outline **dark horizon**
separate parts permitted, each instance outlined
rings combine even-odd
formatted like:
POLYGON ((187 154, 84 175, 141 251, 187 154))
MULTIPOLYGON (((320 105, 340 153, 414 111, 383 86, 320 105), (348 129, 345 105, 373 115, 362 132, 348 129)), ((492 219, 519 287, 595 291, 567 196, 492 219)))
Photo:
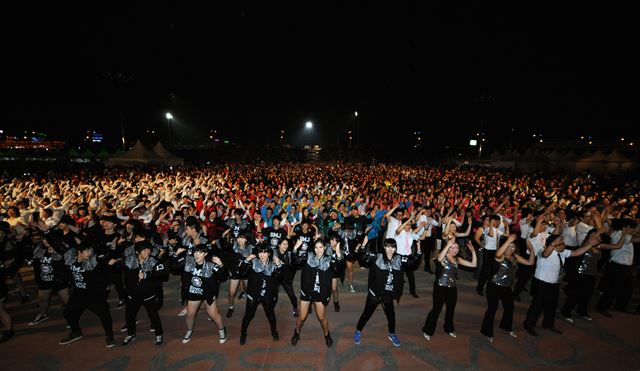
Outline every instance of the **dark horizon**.
POLYGON ((510 128, 517 143, 536 133, 548 140, 577 139, 581 134, 597 140, 612 140, 627 135, 628 127, 637 121, 631 100, 633 83, 630 22, 623 10, 555 8, 553 12, 533 11, 519 4, 497 9, 454 8, 448 4, 410 2, 384 7, 360 2, 342 6, 311 4, 272 4, 254 8, 222 4, 203 12, 165 3, 153 9, 126 8, 73 19, 68 15, 31 20, 29 26, 15 25, 21 36, 13 40, 8 91, 14 93, 0 129, 46 131, 53 137, 74 142, 88 128, 104 133, 107 145, 115 146, 119 141, 121 104, 125 117, 126 134, 129 141, 145 137, 147 129, 159 131, 158 138, 168 142, 166 111, 172 112, 174 137, 180 143, 206 142, 208 129, 217 130, 220 138, 247 144, 277 144, 284 128, 287 143, 304 144, 304 122, 314 121, 315 140, 322 144, 347 143, 349 130, 356 130, 355 110, 360 114, 361 144, 401 145, 417 130, 424 131, 425 140, 435 143, 454 143, 482 131, 491 144, 511 140, 510 128), (593 24, 590 18, 598 17, 602 22, 593 24))

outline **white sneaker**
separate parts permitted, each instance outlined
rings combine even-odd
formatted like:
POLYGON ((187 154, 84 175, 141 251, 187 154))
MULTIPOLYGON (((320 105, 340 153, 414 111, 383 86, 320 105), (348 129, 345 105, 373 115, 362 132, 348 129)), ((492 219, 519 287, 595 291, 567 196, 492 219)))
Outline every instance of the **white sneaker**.
POLYGON ((562 319, 569 323, 574 323, 574 322, 573 318, 569 317, 562 317, 562 319))
POLYGON ((495 342, 494 341, 494 338, 492 337, 487 337, 487 340, 491 343, 495 342))
POLYGON ((179 312, 178 316, 181 317, 186 316, 187 312, 187 310, 188 309, 184 308, 179 312))
POLYGON ((511 336, 511 337, 516 338, 518 337, 516 333, 515 335, 515 332, 511 331, 507 333, 511 336))
POLYGON ((184 344, 188 343, 191 339, 193 332, 193 330, 187 330, 187 331, 184 337, 183 338, 182 343, 184 344))
POLYGON ((38 313, 38 314, 34 320, 28 323, 29 326, 33 326, 45 321, 49 318, 48 314, 46 314, 38 313))
POLYGON ((428 341, 432 340, 431 339, 431 336, 426 334, 426 333, 423 332, 423 337, 428 341))
POLYGON ((226 328, 224 327, 220 330, 219 331, 219 343, 221 344, 225 343, 227 339, 226 334, 226 328))
POLYGON ((456 332, 450 332, 449 335, 454 338, 455 338, 458 336, 454 333, 456 332))
POLYGON ((348 289, 350 293, 355 293, 355 290, 352 284, 350 284, 349 287, 349 289, 348 289))

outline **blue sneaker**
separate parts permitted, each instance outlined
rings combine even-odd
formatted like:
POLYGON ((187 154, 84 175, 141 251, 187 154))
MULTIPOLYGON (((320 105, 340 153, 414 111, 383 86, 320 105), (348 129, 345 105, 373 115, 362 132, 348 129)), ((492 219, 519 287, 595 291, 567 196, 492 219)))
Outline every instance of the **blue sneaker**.
POLYGON ((357 330, 355 330, 353 338, 354 344, 360 344, 361 340, 361 331, 357 330))
POLYGON ((396 334, 389 334, 388 338, 392 343, 394 346, 399 347, 401 345, 399 340, 396 334))

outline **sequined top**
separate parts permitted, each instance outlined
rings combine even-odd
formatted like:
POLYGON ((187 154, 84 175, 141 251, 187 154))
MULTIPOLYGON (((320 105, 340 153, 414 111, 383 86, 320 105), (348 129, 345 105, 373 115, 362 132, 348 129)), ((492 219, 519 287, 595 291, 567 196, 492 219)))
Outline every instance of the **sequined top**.
POLYGON ((503 287, 511 287, 514 281, 517 270, 517 264, 506 258, 499 264, 499 268, 497 272, 493 277, 491 281, 495 285, 503 287))
POLYGON ((582 259, 578 268, 578 273, 586 275, 597 275, 597 263, 600 259, 602 254, 600 249, 591 248, 584 254, 582 259))
POLYGON ((444 287, 456 287, 456 279, 458 271, 458 264, 450 262, 446 256, 441 263, 443 267, 442 268, 442 272, 437 282, 439 286, 444 287))

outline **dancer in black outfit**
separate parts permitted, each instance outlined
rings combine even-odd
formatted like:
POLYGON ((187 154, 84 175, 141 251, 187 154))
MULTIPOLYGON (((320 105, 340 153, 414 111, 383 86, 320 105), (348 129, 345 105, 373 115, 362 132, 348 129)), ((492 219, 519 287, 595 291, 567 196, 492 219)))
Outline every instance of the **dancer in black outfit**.
MULTIPOLYGON (((382 304, 388 322, 388 337, 394 346, 401 346, 395 331, 395 321, 394 300, 399 300, 402 293, 403 277, 403 271, 409 269, 415 270, 421 262, 422 253, 419 240, 416 254, 409 256, 401 256, 396 253, 396 241, 390 238, 384 241, 384 252, 378 253, 369 251, 365 253, 360 244, 356 248, 356 253, 360 266, 369 268, 368 293, 364 309, 358 321, 354 335, 354 344, 360 344, 362 331, 367 322, 375 311, 379 304, 382 304)), ((366 245, 368 241, 366 236, 362 244, 366 245)))
POLYGON ((519 265, 529 266, 533 266, 535 262, 535 255, 530 242, 526 242, 529 253, 529 258, 525 259, 516 253, 516 242, 517 236, 511 233, 507 239, 496 252, 495 260, 499 263, 498 270, 488 283, 487 288, 487 301, 488 307, 485 313, 481 327, 481 333, 486 336, 489 342, 494 342, 494 331, 493 331, 495 316, 500 301, 502 302, 503 308, 503 314, 499 327, 515 338, 517 336, 513 331, 512 322, 513 324, 514 300, 512 286, 515 280, 517 270, 519 265))
MULTIPOLYGON (((2 337, 0 337, 0 343, 3 343, 11 339, 15 334, 12 324, 11 316, 6 311, 5 305, 8 294, 8 288, 5 279, 7 273, 4 264, 8 257, 4 253, 4 246, 0 246, 0 321, 4 329, 2 337)), ((8 222, 1 221, 0 224, 0 244, 4 244, 9 240, 8 235, 10 232, 10 226, 8 222)))
POLYGON ((298 316, 298 301, 293 288, 293 282, 296 271, 296 267, 293 263, 293 251, 289 249, 289 240, 285 239, 280 242, 278 249, 272 249, 273 256, 277 257, 284 265, 280 274, 279 284, 283 287, 291 303, 294 318, 298 316))
POLYGON ((278 297, 278 288, 281 270, 283 267, 283 263, 277 256, 273 256, 273 251, 270 246, 265 243, 260 243, 256 249, 256 254, 251 254, 240 262, 242 274, 248 277, 246 308, 242 323, 240 339, 240 345, 246 344, 248 326, 254 317, 258 306, 262 304, 264 310, 271 327, 271 335, 274 340, 280 340, 276 326, 276 318, 274 310, 278 297))
POLYGON ((159 307, 159 303, 156 299, 159 290, 162 290, 162 282, 168 273, 164 265, 151 256, 152 246, 150 242, 146 241, 141 241, 134 244, 135 254, 125 255, 124 270, 124 281, 126 293, 126 314, 127 335, 123 340, 122 345, 125 346, 131 343, 136 337, 136 316, 141 306, 144 306, 151 322, 151 327, 155 333, 155 345, 158 346, 163 343, 163 327, 158 313, 159 307))
POLYGON ((474 268, 477 266, 477 257, 471 241, 467 242, 467 246, 472 255, 472 261, 468 261, 458 257, 459 246, 454 239, 450 239, 438 255, 438 263, 442 266, 436 271, 439 272, 437 280, 434 281, 433 300, 433 307, 426 319, 422 331, 425 339, 430 340, 434 333, 438 318, 441 312, 443 306, 446 302, 446 308, 444 330, 452 337, 456 337, 453 321, 457 299, 457 291, 456 282, 458 270, 458 265, 474 268))
POLYGON ((49 318, 48 312, 49 302, 53 293, 55 292, 65 306, 69 300, 70 292, 68 285, 68 270, 64 263, 63 256, 64 252, 61 244, 57 237, 50 233, 45 235, 41 243, 34 250, 33 261, 35 278, 38 288, 39 312, 33 321, 28 323, 29 326, 33 326, 45 321, 49 318))
POLYGON ((187 331, 182 341, 184 345, 190 341, 193 333, 195 320, 199 308, 204 300, 206 309, 208 315, 218 328, 219 334, 219 343, 222 344, 227 340, 226 333, 226 329, 223 325, 222 320, 215 301, 219 292, 219 285, 228 278, 228 273, 222 262, 218 256, 208 257, 211 251, 208 245, 197 243, 193 248, 193 255, 188 255, 182 261, 178 258, 186 249, 181 247, 177 251, 173 259, 184 266, 184 270, 185 282, 189 283, 187 290, 187 313, 186 317, 187 331))
POLYGON ((234 310, 234 303, 238 288, 241 282, 244 282, 244 288, 247 284, 247 276, 240 273, 240 264, 245 258, 252 254, 254 247, 253 245, 249 243, 248 233, 244 231, 241 231, 229 246, 231 247, 227 252, 224 260, 229 272, 228 301, 229 304, 226 316, 228 318, 232 317, 234 310))
POLYGON ((302 267, 301 274, 300 312, 296 322, 296 327, 293 335, 291 339, 291 344, 295 346, 300 339, 300 335, 301 329, 307 317, 311 303, 313 303, 315 308, 317 318, 321 324, 325 338, 325 342, 328 347, 332 347, 333 341, 330 335, 328 320, 325 315, 325 308, 329 301, 331 293, 331 278, 342 258, 342 254, 340 250, 340 244, 337 244, 335 257, 332 257, 332 253, 322 240, 315 240, 313 251, 298 251, 302 243, 299 239, 294 248, 294 263, 302 267))
POLYGON ((86 308, 98 316, 105 332, 107 349, 115 346, 115 341, 113 336, 112 319, 107 301, 109 287, 108 266, 115 264, 115 260, 111 259, 107 262, 105 256, 96 256, 93 252, 93 247, 84 241, 75 249, 71 249, 65 253, 64 258, 65 263, 71 271, 73 284, 73 288, 71 296, 64 311, 64 316, 71 329, 70 334, 59 342, 62 346, 83 338, 79 323, 79 319, 86 308))

